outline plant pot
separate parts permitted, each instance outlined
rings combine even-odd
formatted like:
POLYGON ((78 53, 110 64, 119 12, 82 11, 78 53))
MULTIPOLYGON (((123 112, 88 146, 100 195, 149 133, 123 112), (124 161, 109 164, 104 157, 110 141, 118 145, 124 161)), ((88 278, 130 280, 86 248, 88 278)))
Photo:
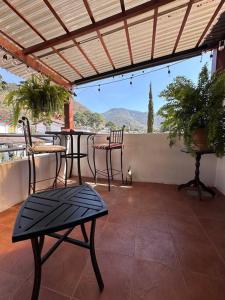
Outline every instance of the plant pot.
POLYGON ((207 129, 205 128, 198 128, 193 131, 192 136, 193 145, 200 150, 207 150, 209 148, 208 144, 207 133, 207 129))

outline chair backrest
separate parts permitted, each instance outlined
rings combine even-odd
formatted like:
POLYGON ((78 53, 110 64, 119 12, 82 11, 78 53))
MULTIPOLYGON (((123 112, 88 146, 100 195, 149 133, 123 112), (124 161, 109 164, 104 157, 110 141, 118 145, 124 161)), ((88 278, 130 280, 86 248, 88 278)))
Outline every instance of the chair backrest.
POLYGON ((123 127, 119 130, 110 130, 109 142, 110 144, 114 143, 119 144, 123 144, 123 137, 125 125, 123 125, 123 127))
POLYGON ((28 118, 27 118, 23 116, 19 121, 20 125, 21 123, 23 128, 25 140, 26 145, 26 149, 29 149, 27 148, 32 147, 32 140, 31 135, 30 124, 28 118))

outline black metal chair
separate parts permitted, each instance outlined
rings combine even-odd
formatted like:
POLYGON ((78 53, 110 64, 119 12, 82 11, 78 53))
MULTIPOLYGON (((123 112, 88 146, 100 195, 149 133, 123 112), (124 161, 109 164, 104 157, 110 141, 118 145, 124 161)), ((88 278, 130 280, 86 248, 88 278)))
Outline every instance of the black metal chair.
POLYGON ((101 174, 103 176, 107 177, 108 181, 108 189, 110 192, 110 183, 113 179, 115 175, 121 174, 122 183, 124 182, 123 173, 123 147, 124 149, 123 140, 124 130, 125 126, 124 126, 119 130, 110 130, 110 134, 107 138, 108 143, 100 144, 96 143, 96 139, 97 135, 93 136, 93 157, 94 169, 93 173, 95 181, 96 183, 97 178, 97 174, 101 174), (105 151, 106 155, 106 169, 104 170, 100 170, 96 168, 96 150, 98 150, 105 151), (114 151, 115 150, 120 150, 120 170, 114 169, 112 163, 112 151, 114 151))
POLYGON ((34 194, 36 191, 36 184, 39 182, 46 180, 54 179, 53 186, 53 187, 57 187, 57 182, 59 175, 62 163, 62 157, 66 158, 65 159, 65 187, 67 184, 67 166, 66 151, 66 147, 59 145, 34 145, 32 141, 30 126, 29 120, 25 117, 22 117, 19 121, 23 128, 26 146, 26 153, 28 158, 29 178, 29 184, 28 193, 30 196, 31 192, 31 188, 34 194), (55 154, 56 162, 56 166, 55 177, 37 181, 36 177, 35 154, 55 154))

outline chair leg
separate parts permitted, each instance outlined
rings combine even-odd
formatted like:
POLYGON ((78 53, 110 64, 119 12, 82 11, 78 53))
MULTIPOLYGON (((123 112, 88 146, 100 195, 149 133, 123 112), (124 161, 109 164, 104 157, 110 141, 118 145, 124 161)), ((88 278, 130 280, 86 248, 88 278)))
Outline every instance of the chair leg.
POLYGON ((113 181, 113 175, 112 162, 112 151, 110 148, 109 152, 110 150, 110 165, 111 177, 113 181))
POLYGON ((29 178, 29 182, 28 191, 28 195, 32 194, 31 193, 31 165, 30 154, 28 154, 28 164, 29 176, 28 174, 29 178))
POLYGON ((65 188, 67 185, 67 174, 68 164, 66 155, 66 151, 64 155, 65 159, 65 188))
POLYGON ((33 181, 32 185, 33 193, 35 193, 36 189, 36 172, 35 159, 34 154, 31 154, 32 159, 32 163, 33 175, 33 181))
POLYGON ((96 167, 95 152, 95 148, 93 148, 93 157, 94 171, 94 175, 95 185, 97 182, 97 172, 96 167))
POLYGON ((124 183, 123 172, 123 150, 121 147, 121 173, 122 185, 124 183))
POLYGON ((110 178, 109 169, 108 154, 108 150, 106 150, 106 167, 107 171, 108 185, 108 191, 110 191, 110 178))
POLYGON ((58 169, 58 154, 56 151, 55 155, 56 163, 55 178, 53 184, 53 188, 57 187, 57 182, 59 170, 58 169))

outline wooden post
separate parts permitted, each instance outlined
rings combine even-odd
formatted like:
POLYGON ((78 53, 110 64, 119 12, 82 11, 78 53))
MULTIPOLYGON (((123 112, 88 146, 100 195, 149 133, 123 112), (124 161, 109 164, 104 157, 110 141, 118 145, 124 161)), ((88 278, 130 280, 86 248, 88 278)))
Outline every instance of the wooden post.
POLYGON ((64 115, 65 129, 74 129, 74 124, 73 107, 73 100, 74 102, 72 95, 70 97, 69 103, 65 104, 64 107, 64 115))
POLYGON ((218 51, 217 49, 216 66, 216 70, 224 70, 225 68, 225 49, 221 50, 223 51, 218 51))

